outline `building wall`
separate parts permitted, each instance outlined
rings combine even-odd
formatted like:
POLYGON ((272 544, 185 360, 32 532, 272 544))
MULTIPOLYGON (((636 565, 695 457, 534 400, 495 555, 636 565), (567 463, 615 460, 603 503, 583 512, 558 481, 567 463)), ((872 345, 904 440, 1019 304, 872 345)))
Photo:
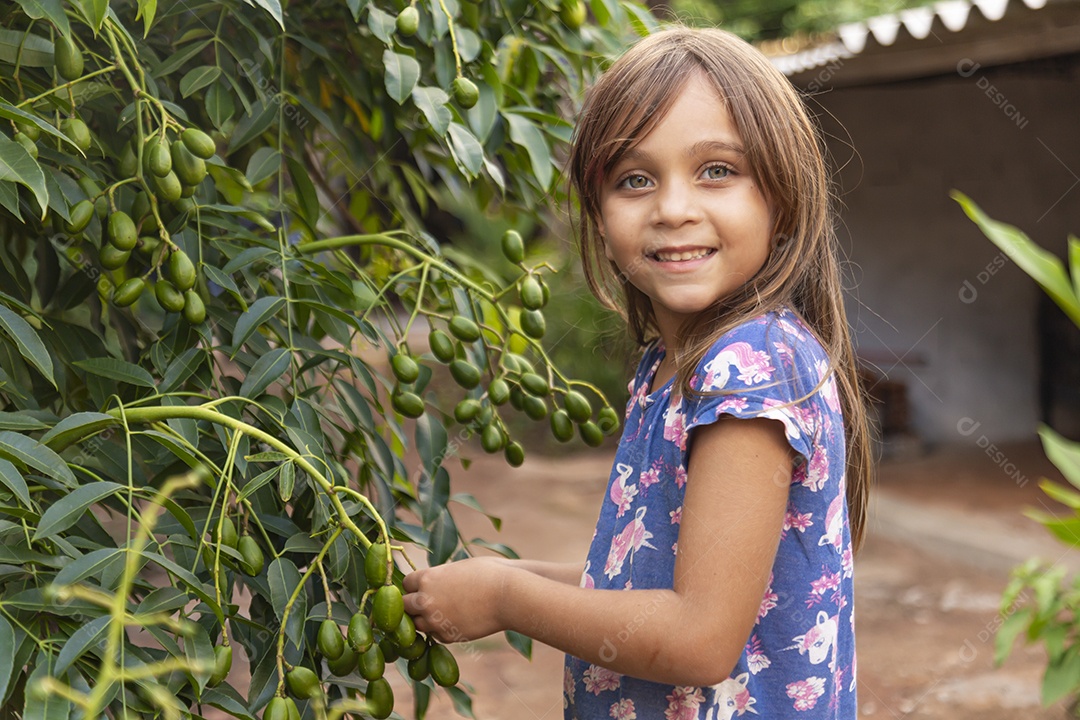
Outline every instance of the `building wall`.
POLYGON ((991 442, 1031 437, 1040 418, 1038 383, 1037 286, 989 243, 948 194, 955 187, 974 199, 991 217, 1017 226, 1039 243, 1063 256, 1067 233, 1080 234, 1080 92, 1080 62, 1073 58, 986 69, 967 63, 953 76, 866 87, 826 89, 811 100, 829 137, 842 205, 841 240, 849 255, 853 297, 848 306, 860 353, 889 378, 906 383, 914 433, 930 443, 968 442, 983 435, 991 442))

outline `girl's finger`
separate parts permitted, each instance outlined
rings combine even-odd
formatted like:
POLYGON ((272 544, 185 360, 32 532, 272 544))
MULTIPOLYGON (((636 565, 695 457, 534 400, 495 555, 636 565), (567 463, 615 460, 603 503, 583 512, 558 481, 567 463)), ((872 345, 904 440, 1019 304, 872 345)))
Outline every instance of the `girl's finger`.
POLYGON ((405 576, 402 581, 402 586, 406 592, 415 592, 419 587, 419 576, 424 571, 415 571, 405 576))

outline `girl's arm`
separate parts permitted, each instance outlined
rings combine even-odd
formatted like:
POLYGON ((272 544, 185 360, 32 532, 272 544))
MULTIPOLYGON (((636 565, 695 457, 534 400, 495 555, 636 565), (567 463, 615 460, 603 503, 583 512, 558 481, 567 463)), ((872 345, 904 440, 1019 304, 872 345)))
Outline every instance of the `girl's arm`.
POLYGON ((599 590, 574 587, 492 558, 471 559, 415 572, 404 579, 406 611, 415 616, 417 627, 445 642, 473 639, 504 630, 518 631, 584 660, 623 674, 670 684, 701 686, 716 684, 727 678, 742 652, 756 618, 771 571, 788 500, 793 456, 780 422, 766 419, 741 420, 725 417, 715 423, 695 429, 680 529, 673 590, 599 590))
POLYGON ((584 567, 579 563, 563 563, 526 559, 504 559, 500 561, 511 566, 554 581, 574 586, 580 585, 584 567))

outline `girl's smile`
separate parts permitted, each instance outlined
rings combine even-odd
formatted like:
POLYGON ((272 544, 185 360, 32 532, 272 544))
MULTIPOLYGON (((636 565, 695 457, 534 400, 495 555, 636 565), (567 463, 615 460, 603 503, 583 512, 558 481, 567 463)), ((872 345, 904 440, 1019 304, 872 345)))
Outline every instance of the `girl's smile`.
POLYGON ((669 343, 682 320, 704 310, 742 286, 758 272, 768 257, 772 230, 772 210, 752 175, 740 136, 723 101, 702 72, 691 76, 661 121, 622 156, 605 179, 600 195, 599 225, 608 258, 615 262, 624 278, 650 298, 661 335, 669 343))

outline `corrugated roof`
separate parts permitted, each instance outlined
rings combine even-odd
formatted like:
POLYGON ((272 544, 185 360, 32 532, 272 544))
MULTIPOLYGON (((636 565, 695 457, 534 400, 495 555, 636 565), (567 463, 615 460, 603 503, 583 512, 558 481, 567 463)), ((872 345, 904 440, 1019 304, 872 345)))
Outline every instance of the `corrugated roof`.
POLYGON ((870 51, 884 50, 897 45, 907 46, 925 40, 932 35, 944 44, 949 39, 938 34, 962 33, 975 25, 998 22, 1007 16, 1027 15, 1046 7, 1049 0, 946 0, 932 4, 874 17, 861 22, 839 25, 832 36, 819 44, 790 53, 774 55, 769 58, 777 68, 790 77, 818 68, 855 58, 870 51))

